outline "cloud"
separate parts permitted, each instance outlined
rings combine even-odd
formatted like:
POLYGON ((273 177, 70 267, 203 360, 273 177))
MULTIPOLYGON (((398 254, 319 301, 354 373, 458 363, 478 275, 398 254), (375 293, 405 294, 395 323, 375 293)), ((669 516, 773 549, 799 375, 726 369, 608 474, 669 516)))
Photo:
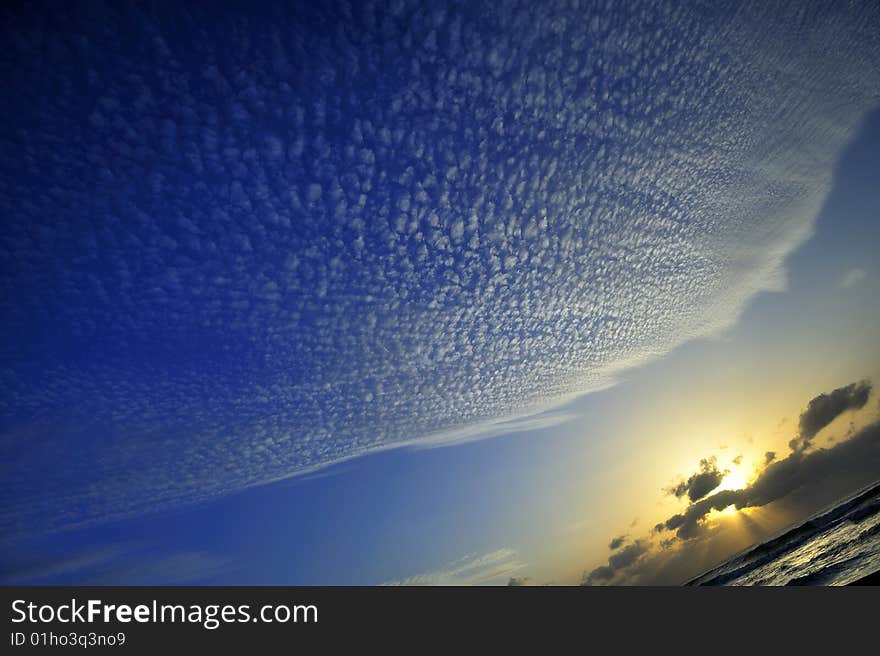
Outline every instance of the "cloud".
POLYGON ((594 569, 587 575, 585 577, 582 583, 585 585, 594 585, 600 583, 605 583, 611 580, 615 573, 614 568, 609 565, 602 566, 599 566, 594 569))
POLYGON ((682 514, 671 517, 664 526, 668 530, 677 529, 678 538, 688 539, 698 534, 701 520, 712 510, 721 510, 733 504, 737 509, 765 506, 826 478, 846 471, 856 466, 863 468, 865 463, 872 462, 880 466, 880 425, 874 424, 856 433, 851 439, 838 443, 833 447, 806 453, 800 450, 791 453, 788 457, 770 463, 751 485, 741 490, 728 490, 719 492, 692 505, 682 514))
POLYGON ((650 543, 642 540, 638 540, 609 557, 607 565, 597 567, 584 577, 583 585, 593 585, 597 583, 606 583, 612 580, 618 573, 627 569, 633 565, 645 554, 650 550, 650 543))
POLYGON ((717 466, 717 458, 713 456, 700 461, 700 471, 690 476, 686 481, 682 481, 666 489, 668 494, 678 497, 687 496, 692 502, 700 499, 720 485, 724 477, 729 472, 719 470, 717 466))
POLYGON ((508 587, 519 587, 528 586, 532 580, 528 577, 510 577, 507 584, 508 587))
POLYGON ((697 536, 700 526, 700 521, 712 510, 721 511, 731 505, 736 505, 741 502, 744 496, 740 490, 724 490, 690 505, 685 512, 674 515, 666 521, 665 526, 666 530, 676 530, 676 535, 682 539, 688 539, 697 536))
POLYGON ((616 537, 611 540, 608 546, 609 550, 613 551, 621 547, 624 543, 626 541, 627 535, 623 535, 616 537))
POLYGON ((118 545, 85 550, 78 553, 54 557, 46 557, 29 562, 5 563, 3 569, 0 573, 0 582, 7 585, 26 584, 41 584, 59 577, 74 576, 84 571, 88 572, 100 567, 105 567, 114 560, 127 552, 127 548, 118 545))
MULTIPOLYGON (((804 514, 812 513, 860 487, 875 482, 880 468, 880 422, 876 421, 853 432, 848 438, 830 447, 807 451, 793 440, 793 450, 784 458, 778 459, 775 452, 769 451, 765 454, 765 466, 756 479, 743 489, 723 490, 694 499, 686 509, 653 526, 652 535, 673 532, 672 536, 663 538, 657 546, 644 540, 633 543, 633 551, 615 562, 615 556, 623 554, 629 547, 611 557, 607 564, 596 568, 584 576, 584 583, 593 584, 613 581, 619 575, 628 581, 643 581, 659 576, 662 569, 692 577, 700 567, 712 564, 704 560, 717 529, 705 520, 712 511, 720 511, 732 506, 738 509, 760 508, 783 500, 801 509, 804 514), (691 547, 697 543, 703 544, 703 551, 691 547), (638 560, 638 571, 631 566, 638 560)), ((800 435, 813 435, 846 409, 864 407, 872 390, 869 382, 862 381, 813 398, 801 416, 800 435)), ((714 470, 714 460, 707 459, 701 462, 702 471, 714 470)), ((725 555, 713 550, 716 559, 725 555)))
POLYGON ((205 551, 185 551, 147 558, 131 562, 124 566, 110 567, 90 581, 94 585, 178 585, 204 583, 229 574, 233 566, 230 560, 205 551))
MULTIPOLYGON (((723 545, 713 545, 723 528, 716 528, 703 521, 711 510, 721 510, 733 504, 738 509, 763 507, 776 502, 784 501, 797 507, 804 514, 809 514, 874 481, 880 468, 880 421, 865 427, 850 438, 830 448, 804 453, 799 451, 769 465, 751 486, 742 490, 724 490, 699 501, 655 527, 655 532, 675 531, 674 537, 662 540, 659 550, 654 549, 640 560, 640 571, 626 570, 629 582, 644 582, 662 580, 673 583, 696 574, 718 560, 730 555, 719 550, 723 545), (705 557, 707 548, 713 548, 714 559, 705 557), (677 573, 678 579, 669 579, 670 573, 677 573), (660 553, 674 547, 671 553, 660 553)), ((584 580, 592 584, 609 581, 619 571, 609 565, 594 569, 584 580)), ((770 537, 759 531, 756 536, 770 537)))
POLYGON ((819 431, 844 412, 861 409, 866 404, 871 392, 872 387, 869 381, 861 381, 834 390, 830 393, 821 394, 810 401, 806 410, 800 415, 799 424, 799 436, 789 442, 790 449, 797 451, 803 450, 809 447, 812 440, 819 431))
POLYGON ((493 437, 523 432, 542 430, 562 425, 576 418, 577 414, 555 411, 548 411, 529 416, 514 418, 502 418, 462 429, 439 432, 417 438, 411 441, 401 441, 392 445, 396 448, 404 446, 409 446, 415 448, 430 448, 450 446, 493 437))
POLYGON ((6 563, 0 575, 0 583, 15 585, 58 585, 176 585, 202 583, 229 573, 232 567, 230 559, 204 551, 163 552, 154 550, 147 545, 124 543, 62 555, 53 553, 41 554, 28 563, 6 563))
POLYGON ((867 402, 871 392, 871 385, 867 380, 836 389, 830 393, 820 395, 811 400, 800 418, 798 438, 789 442, 793 452, 781 460, 775 460, 775 454, 767 453, 765 459, 767 463, 760 475, 751 485, 739 490, 724 490, 690 504, 684 512, 670 517, 664 524, 665 530, 675 530, 680 539, 689 539, 698 535, 702 521, 711 510, 720 511, 733 504, 737 509, 763 506, 782 498, 808 484, 832 473, 844 470, 848 459, 862 444, 868 444, 869 453, 876 432, 864 431, 844 442, 838 443, 834 448, 805 453, 805 449, 814 435, 844 411, 863 407, 867 402))
POLYGON ((783 258, 810 234, 840 152, 878 97, 880 57, 872 27, 877 5, 808 7, 798 33, 789 30, 790 12, 753 2, 736 11, 683 12, 676 3, 612 3, 589 17, 561 2, 513 5, 488 13, 405 0, 391 9, 367 1, 348 13, 317 5, 308 17, 278 9, 216 21, 211 9, 194 6, 173 17, 127 7, 62 9, 55 23, 25 10, 0 26, 9 70, 0 163, 16 180, 0 190, 4 218, 1 241, 0 437, 29 431, 39 448, 11 448, 4 477, 16 496, 0 510, 0 534, 9 535, 58 529, 210 498, 394 447, 478 438, 616 381, 621 372, 730 325, 755 292, 781 286, 783 258))
POLYGON ((863 269, 859 268, 855 268, 848 271, 841 282, 841 286, 844 288, 850 288, 856 286, 867 278, 867 272, 863 269))
POLYGON ((525 568, 526 564, 518 560, 516 552, 508 547, 481 555, 471 554, 451 563, 440 569, 411 576, 404 579, 386 582, 381 585, 406 586, 492 585, 501 585, 506 580, 508 585, 522 585, 526 580, 512 576, 513 573, 525 568), (516 580, 520 583, 510 583, 516 580))

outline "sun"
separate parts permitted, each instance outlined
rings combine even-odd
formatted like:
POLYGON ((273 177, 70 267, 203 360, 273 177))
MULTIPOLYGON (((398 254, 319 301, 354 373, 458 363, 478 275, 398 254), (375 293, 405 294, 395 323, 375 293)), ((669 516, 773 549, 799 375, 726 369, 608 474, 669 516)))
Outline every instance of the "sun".
POLYGON ((742 468, 736 468, 727 472, 721 482, 715 491, 732 490, 737 490, 745 488, 748 484, 748 480, 746 475, 742 468))
MULTIPOLYGON (((745 467, 741 465, 734 465, 731 469, 727 470, 719 486, 712 493, 729 490, 739 490, 748 486, 749 482, 745 467)), ((720 519, 729 517, 735 515, 739 512, 734 504, 731 504, 720 510, 711 510, 708 516, 720 519)))

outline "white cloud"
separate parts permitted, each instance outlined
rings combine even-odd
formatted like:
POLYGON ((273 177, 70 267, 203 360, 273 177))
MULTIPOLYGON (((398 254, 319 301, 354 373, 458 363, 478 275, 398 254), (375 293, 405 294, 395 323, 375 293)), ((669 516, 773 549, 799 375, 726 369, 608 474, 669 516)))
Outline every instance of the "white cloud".
POLYGON ((855 268, 848 271, 841 282, 841 286, 845 288, 850 288, 856 286, 867 278, 867 272, 863 269, 859 268, 855 268))
POLYGON ((483 555, 470 554, 437 570, 426 572, 402 579, 383 583, 383 585, 416 586, 448 586, 501 585, 506 584, 511 576, 525 568, 526 564, 518 560, 516 552, 509 548, 503 548, 483 555))

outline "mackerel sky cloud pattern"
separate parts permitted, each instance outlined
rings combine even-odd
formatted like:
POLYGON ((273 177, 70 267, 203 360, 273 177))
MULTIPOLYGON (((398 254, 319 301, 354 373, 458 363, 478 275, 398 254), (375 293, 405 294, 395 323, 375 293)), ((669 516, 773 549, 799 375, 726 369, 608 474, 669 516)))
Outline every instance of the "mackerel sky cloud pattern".
POLYGON ((877 4, 769 7, 762 3, 618 3, 588 12, 582 3, 330 3, 239 15, 234 9, 154 15, 136 6, 53 9, 52 16, 3 22, 0 212, 0 311, 3 317, 0 412, 5 486, 0 531, 20 531, 28 523, 53 528, 199 499, 310 470, 368 452, 527 415, 613 381, 615 372, 728 325, 755 292, 778 284, 781 259, 808 235, 832 176, 835 159, 867 111, 880 102, 880 38, 861 14, 879 12, 877 4))

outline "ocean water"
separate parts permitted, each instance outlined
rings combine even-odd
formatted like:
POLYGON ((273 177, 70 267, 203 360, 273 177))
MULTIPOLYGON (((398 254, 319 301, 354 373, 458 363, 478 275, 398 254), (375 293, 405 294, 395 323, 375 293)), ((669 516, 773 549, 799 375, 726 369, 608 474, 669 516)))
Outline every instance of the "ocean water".
POLYGON ((726 562, 690 581, 687 585, 846 585, 880 570, 880 482, 872 487, 813 517, 802 524, 755 547, 736 555, 726 562))

